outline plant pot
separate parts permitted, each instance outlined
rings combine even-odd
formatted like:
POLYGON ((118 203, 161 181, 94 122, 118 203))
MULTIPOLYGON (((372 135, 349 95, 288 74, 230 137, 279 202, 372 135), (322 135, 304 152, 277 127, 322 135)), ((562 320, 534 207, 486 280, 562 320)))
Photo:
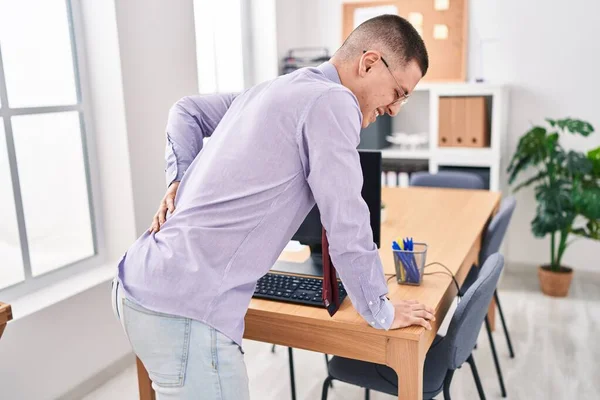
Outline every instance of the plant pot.
POLYGON ((559 272, 554 272, 551 270, 549 265, 543 265, 538 268, 538 275, 542 292, 548 296, 557 297, 566 297, 568 293, 573 276, 573 272, 572 268, 561 266, 559 272))

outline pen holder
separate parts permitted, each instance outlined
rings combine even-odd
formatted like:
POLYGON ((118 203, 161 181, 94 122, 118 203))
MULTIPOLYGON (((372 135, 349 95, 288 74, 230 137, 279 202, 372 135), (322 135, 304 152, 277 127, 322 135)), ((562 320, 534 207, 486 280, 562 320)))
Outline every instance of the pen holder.
POLYGON ((425 243, 414 243, 413 247, 413 251, 399 250, 393 250, 397 282, 400 284, 417 285, 421 285, 426 260, 427 246, 425 243))

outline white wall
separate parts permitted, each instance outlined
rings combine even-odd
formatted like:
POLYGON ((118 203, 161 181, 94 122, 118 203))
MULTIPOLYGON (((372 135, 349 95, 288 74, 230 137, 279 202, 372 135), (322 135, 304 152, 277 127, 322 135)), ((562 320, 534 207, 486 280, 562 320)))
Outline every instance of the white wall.
POLYGON ((319 0, 305 0, 301 1, 287 0, 276 0, 277 32, 277 44, 278 60, 282 59, 287 53, 290 48, 301 47, 328 47, 331 56, 341 43, 342 28, 341 21, 342 0, 323 1, 319 0))
MULTIPOLYGON (((600 3, 586 0, 541 0, 529 1, 509 0, 500 2, 491 0, 471 0, 470 5, 469 34, 469 80, 483 75, 486 81, 509 84, 511 92, 508 127, 508 155, 512 154, 520 137, 534 123, 541 123, 545 117, 556 118, 570 116, 588 120, 600 131, 600 116, 597 95, 600 90, 600 78, 597 73, 600 68, 600 27, 597 16, 600 12, 600 3)), ((277 17, 278 53, 280 58, 289 47, 327 45, 333 53, 341 43, 341 0, 325 1, 312 0, 300 2, 292 0, 277 0, 277 17)), ((535 211, 535 201, 531 189, 517 194, 518 205, 507 237, 507 260, 514 262, 537 264, 549 261, 549 239, 538 240, 531 234, 530 223, 535 211)), ((564 263, 579 269, 597 270, 597 260, 600 255, 600 243, 587 240, 581 240, 574 243, 565 254, 564 263)), ((600 145, 600 132, 587 140, 571 137, 565 137, 564 146, 587 150, 600 145)), ((419 112, 413 108, 403 112, 419 112)))
POLYGON ((55 399, 74 389, 78 385, 96 375, 102 370, 130 354, 130 348, 118 322, 113 315, 109 297, 110 286, 106 283, 32 315, 9 323, 0 342, 0 379, 3 399, 29 399, 44 400, 55 399))
MULTIPOLYGON (((471 1, 470 44, 478 43, 478 34, 486 40, 483 50, 483 72, 487 80, 508 83, 511 89, 508 128, 508 141, 509 155, 515 150, 519 138, 533 124, 542 123, 545 117, 556 118, 571 116, 587 120, 600 130, 597 94, 600 89, 600 46, 597 40, 600 36, 600 27, 597 16, 600 11, 600 3, 583 0, 522 1, 514 0, 501 2, 477 0, 471 1)), ((508 260, 536 264, 549 261, 549 240, 536 240, 530 232, 530 223, 535 211, 535 202, 532 190, 517 194, 517 206, 508 237, 508 260)), ((580 269, 598 270, 598 258, 600 254, 600 243, 581 239, 569 247, 564 259, 564 264, 580 269)), ((581 149, 590 149, 600 145, 600 131, 586 140, 569 136, 563 137, 565 146, 581 149)), ((475 71, 478 58, 475 50, 468 59, 471 72, 475 71)))
POLYGON ((140 234, 150 226, 154 214, 166 190, 165 176, 164 172, 165 130, 169 108, 182 96, 198 93, 193 11, 193 0, 168 1, 156 0, 130 0, 116 2, 117 22, 119 37, 121 63, 133 191, 136 233, 140 234))

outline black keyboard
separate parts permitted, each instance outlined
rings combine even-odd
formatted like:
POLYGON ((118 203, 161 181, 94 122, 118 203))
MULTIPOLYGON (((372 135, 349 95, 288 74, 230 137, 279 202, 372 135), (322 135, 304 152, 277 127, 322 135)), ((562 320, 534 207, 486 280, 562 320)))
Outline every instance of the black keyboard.
MULTIPOLYGON (((253 297, 313 306, 326 308, 322 298, 322 279, 304 277, 275 273, 268 273, 259 279, 254 293, 253 297)), ((347 295, 342 283, 338 281, 340 304, 347 295)))

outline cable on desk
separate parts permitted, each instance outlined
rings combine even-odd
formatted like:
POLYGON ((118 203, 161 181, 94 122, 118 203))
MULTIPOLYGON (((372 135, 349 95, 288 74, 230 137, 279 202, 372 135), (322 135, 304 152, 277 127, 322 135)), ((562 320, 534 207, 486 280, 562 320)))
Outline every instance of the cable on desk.
MULTIPOLYGON (((452 278, 455 285, 457 289, 457 293, 460 289, 458 283, 455 278, 451 271, 443 264, 439 262, 432 262, 426 265, 425 264, 424 269, 428 267, 433 265, 437 265, 441 266, 448 271, 447 273, 443 271, 439 271, 427 273, 424 273, 424 275, 443 274, 450 276, 452 278)), ((392 278, 396 277, 396 274, 393 274, 387 278, 386 283, 390 283, 389 282, 392 278)))
POLYGON ((441 274, 447 275, 451 277, 455 285, 456 286, 458 302, 460 302, 460 296, 458 296, 460 292, 460 288, 458 283, 456 279, 452 273, 446 266, 441 263, 437 262, 433 262, 428 264, 423 268, 426 268, 433 265, 439 265, 443 267, 447 271, 438 271, 426 273, 424 273, 424 275, 428 275, 441 274))

